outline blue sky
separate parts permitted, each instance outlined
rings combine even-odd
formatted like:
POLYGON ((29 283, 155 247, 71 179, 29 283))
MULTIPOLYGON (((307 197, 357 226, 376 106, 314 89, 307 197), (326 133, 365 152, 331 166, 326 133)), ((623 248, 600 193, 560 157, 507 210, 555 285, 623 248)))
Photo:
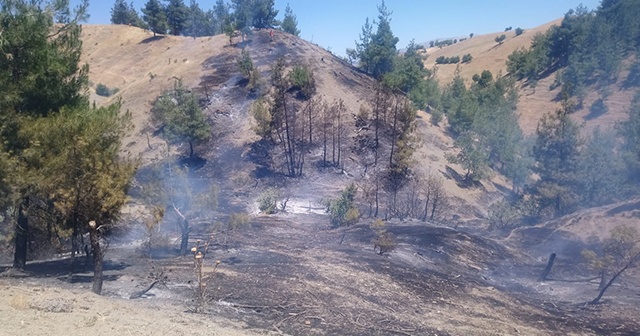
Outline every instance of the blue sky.
MULTIPOLYGON (((520 0, 386 0, 387 7, 393 12, 391 24, 393 33, 399 38, 398 48, 403 48, 413 37, 418 42, 425 42, 438 38, 466 36, 470 33, 479 34, 498 32, 509 26, 527 28, 531 28, 561 17, 569 10, 583 4, 590 9, 596 9, 600 0, 538 0, 534 1, 520 0)), ((302 38, 311 41, 340 55, 344 55, 345 48, 354 46, 354 42, 358 37, 366 18, 373 19, 377 17, 377 6, 380 0, 290 0, 286 1, 276 0, 276 8, 280 10, 279 19, 283 14, 288 1, 297 19, 302 38)), ((89 12, 91 16, 88 23, 99 24, 110 24, 110 10, 115 1, 101 0, 90 0, 89 12)), ((206 10, 212 8, 216 0, 199 0, 199 5, 206 10)), ((147 0, 133 0, 134 6, 139 10, 147 0)), ((80 1, 71 0, 72 7, 80 1)), ((190 0, 184 0, 188 6, 190 0)))

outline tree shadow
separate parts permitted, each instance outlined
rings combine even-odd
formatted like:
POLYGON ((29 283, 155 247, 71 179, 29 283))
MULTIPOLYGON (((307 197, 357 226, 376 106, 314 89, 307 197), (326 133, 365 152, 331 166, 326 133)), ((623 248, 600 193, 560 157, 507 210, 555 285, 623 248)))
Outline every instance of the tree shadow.
POLYGON ((154 36, 146 38, 139 42, 139 44, 146 44, 161 40, 165 38, 165 36, 163 35, 158 35, 154 36))
MULTIPOLYGON (((66 277, 69 275, 71 268, 71 258, 68 257, 63 259, 29 262, 25 267, 25 271, 32 277, 40 278, 53 277, 66 277)), ((103 265, 103 271, 114 271, 123 270, 130 266, 130 264, 119 262, 115 262, 108 260, 104 260, 103 265)), ((76 258, 74 266, 74 272, 82 271, 82 273, 93 271, 93 264, 88 264, 84 269, 80 269, 84 266, 84 255, 76 258)), ((105 280, 115 277, 114 281, 119 276, 111 275, 104 275, 105 280)), ((74 274, 71 280, 74 282, 77 276, 83 277, 86 275, 76 275, 74 274)), ((89 276, 85 276, 92 278, 93 275, 89 276)))

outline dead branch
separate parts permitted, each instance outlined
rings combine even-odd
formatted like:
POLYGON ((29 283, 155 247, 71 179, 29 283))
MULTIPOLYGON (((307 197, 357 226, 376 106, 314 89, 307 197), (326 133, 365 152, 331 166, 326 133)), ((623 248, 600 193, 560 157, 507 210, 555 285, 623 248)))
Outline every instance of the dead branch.
POLYGON ((274 325, 274 329, 279 332, 282 333, 282 331, 278 328, 281 324, 290 319, 306 314, 307 311, 302 311, 304 312, 296 313, 289 313, 289 316, 283 319, 274 325))
POLYGON ((153 281, 149 286, 142 290, 134 293, 130 295, 129 299, 136 299, 141 297, 153 288, 159 281, 161 280, 157 279, 153 281))

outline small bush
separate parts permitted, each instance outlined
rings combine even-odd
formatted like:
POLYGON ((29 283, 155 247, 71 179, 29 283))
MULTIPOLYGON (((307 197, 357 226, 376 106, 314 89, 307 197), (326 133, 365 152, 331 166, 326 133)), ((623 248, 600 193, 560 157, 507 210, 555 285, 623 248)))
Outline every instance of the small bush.
POLYGON ((305 100, 311 98, 315 94, 316 90, 316 84, 314 76, 312 71, 308 67, 304 66, 295 66, 289 74, 289 80, 291 84, 291 90, 297 90, 300 98, 305 100))
POLYGON ((394 235, 386 231, 385 223, 382 220, 378 219, 371 225, 371 228, 374 232, 374 238, 372 239, 372 243, 374 246, 374 253, 377 249, 380 255, 393 251, 396 246, 394 235))
POLYGON ((512 30, 512 27, 510 26, 506 28, 505 27, 505 32, 512 30))
POLYGON ((515 32, 516 36, 522 35, 524 33, 524 29, 523 29, 519 27, 515 29, 515 32))
POLYGON ((326 210, 330 217, 332 225, 335 227, 353 225, 359 220, 360 213, 354 206, 354 202, 357 190, 356 186, 353 183, 343 190, 340 198, 325 202, 326 210))
POLYGON ((119 90, 118 88, 110 89, 105 85, 101 83, 97 84, 95 91, 97 95, 105 97, 108 97, 118 92, 119 90))
POLYGON ((473 58, 471 54, 465 54, 462 58, 462 63, 469 63, 471 62, 473 58))
POLYGON ((263 193, 258 199, 258 205, 259 209, 262 213, 269 214, 273 214, 277 212, 277 206, 278 194, 277 190, 273 189, 269 189, 263 193))
POLYGON ((431 114, 431 122, 433 125, 437 125, 442 121, 443 117, 444 116, 442 111, 439 109, 432 109, 431 114))
POLYGON ((499 36, 498 35, 495 39, 495 42, 499 43, 497 44, 502 44, 506 38, 506 36, 507 35, 503 34, 499 36))

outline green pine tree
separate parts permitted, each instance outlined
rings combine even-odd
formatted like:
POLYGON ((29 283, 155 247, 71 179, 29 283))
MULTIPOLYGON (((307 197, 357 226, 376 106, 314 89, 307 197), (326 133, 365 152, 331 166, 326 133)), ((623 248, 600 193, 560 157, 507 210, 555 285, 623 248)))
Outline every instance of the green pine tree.
POLYGON ((164 6, 157 0, 148 0, 142 10, 144 23, 145 21, 149 28, 154 34, 154 38, 158 34, 165 34, 169 28, 166 14, 164 6))
POLYGON ((296 17, 293 13, 292 9, 291 9, 289 4, 287 2, 287 5, 285 9, 285 14, 281 25, 281 29, 286 32, 299 37, 300 31, 297 27, 298 22, 296 17))

